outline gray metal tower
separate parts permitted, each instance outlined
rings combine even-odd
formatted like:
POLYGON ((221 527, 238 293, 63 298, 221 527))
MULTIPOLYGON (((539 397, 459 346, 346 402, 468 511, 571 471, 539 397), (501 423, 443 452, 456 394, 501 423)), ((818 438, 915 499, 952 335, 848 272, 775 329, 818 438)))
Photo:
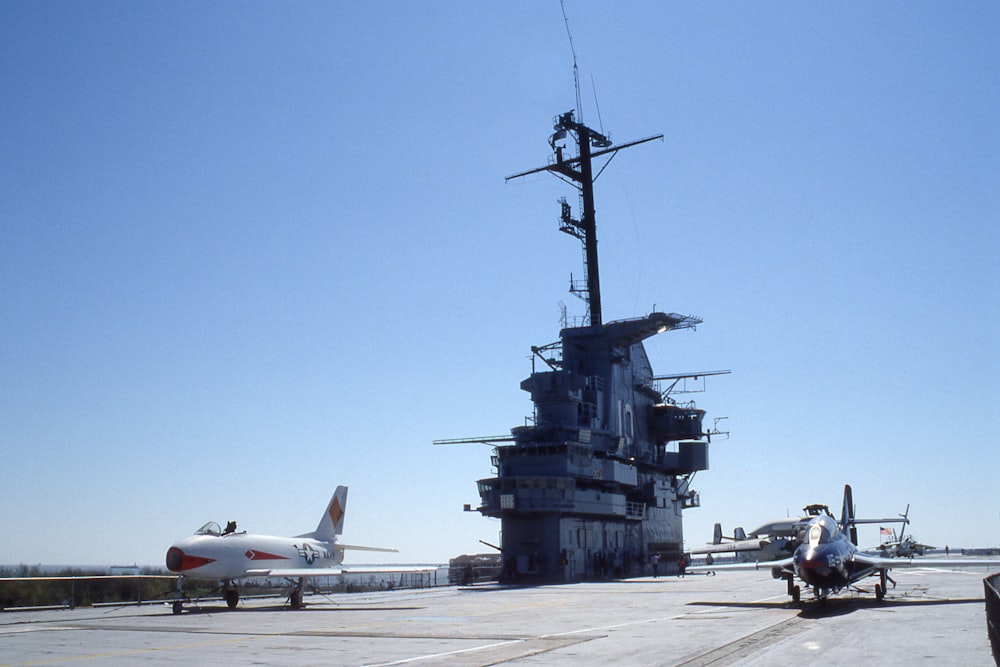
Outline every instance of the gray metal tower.
POLYGON ((502 581, 525 583, 564 582, 591 578, 636 576, 649 571, 652 562, 661 562, 663 573, 683 556, 682 509, 699 506, 698 494, 689 485, 694 473, 708 468, 707 436, 702 425, 704 410, 674 401, 669 395, 680 380, 713 374, 654 376, 642 341, 665 331, 695 327, 700 319, 656 311, 642 318, 604 322, 601 302, 595 219, 593 159, 663 136, 651 137, 614 147, 607 137, 576 121, 573 111, 557 116, 550 142, 555 158, 549 165, 510 176, 507 180, 548 170, 578 188, 583 209, 580 220, 573 219, 570 205, 563 199, 559 228, 581 240, 585 251, 586 287, 571 284, 571 290, 587 302, 589 313, 582 325, 563 327, 558 342, 533 348, 533 372, 520 386, 531 395, 535 410, 529 425, 513 428, 510 436, 444 440, 437 443, 480 442, 494 446, 495 477, 478 480, 482 515, 501 518, 502 581), (576 156, 566 156, 564 142, 570 136, 576 141, 576 156), (672 381, 665 391, 659 384, 672 381))

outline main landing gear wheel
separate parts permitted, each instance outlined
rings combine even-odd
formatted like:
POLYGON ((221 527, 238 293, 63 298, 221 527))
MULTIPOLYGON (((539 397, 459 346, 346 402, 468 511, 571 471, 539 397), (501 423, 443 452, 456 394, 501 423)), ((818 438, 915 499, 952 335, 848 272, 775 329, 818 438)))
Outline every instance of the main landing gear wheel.
POLYGON ((182 613, 182 608, 183 606, 181 600, 175 600, 172 604, 172 612, 174 615, 178 615, 182 613))
POLYGON ((224 598, 228 608, 230 609, 234 609, 237 607, 239 600, 239 592, 235 589, 227 589, 224 594, 224 598))
POLYGON ((875 589, 876 600, 879 602, 883 601, 887 587, 887 581, 888 579, 887 570, 883 569, 879 571, 880 580, 879 584, 876 584, 875 589))
POLYGON ((303 608, 303 593, 305 582, 305 578, 300 578, 291 591, 289 597, 289 605, 291 609, 298 610, 303 608))
POLYGON ((794 603, 799 603, 801 598, 801 590, 799 586, 794 584, 794 577, 787 573, 782 576, 786 580, 787 594, 791 596, 794 603))

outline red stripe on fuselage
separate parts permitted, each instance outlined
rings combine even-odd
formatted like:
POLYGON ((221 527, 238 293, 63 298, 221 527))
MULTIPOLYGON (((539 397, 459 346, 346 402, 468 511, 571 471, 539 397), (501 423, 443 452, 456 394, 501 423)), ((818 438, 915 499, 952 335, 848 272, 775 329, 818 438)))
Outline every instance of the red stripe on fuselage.
POLYGON ((172 547, 167 551, 166 562, 167 567, 170 571, 177 572, 182 572, 197 568, 215 562, 215 559, 185 554, 180 548, 172 547))
POLYGON ((245 556, 250 560, 283 560, 288 559, 288 557, 255 550, 249 550, 245 552, 245 556))

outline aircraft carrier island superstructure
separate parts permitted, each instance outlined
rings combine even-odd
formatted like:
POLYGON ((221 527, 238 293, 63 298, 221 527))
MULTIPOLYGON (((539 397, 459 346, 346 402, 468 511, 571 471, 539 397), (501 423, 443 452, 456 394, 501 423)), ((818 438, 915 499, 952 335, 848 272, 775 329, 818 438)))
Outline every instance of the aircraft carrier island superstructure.
POLYGON ((670 395, 680 382, 711 373, 659 376, 653 373, 643 341, 665 331, 695 327, 700 319, 656 311, 644 317, 606 322, 602 318, 596 236, 592 160, 662 136, 652 137, 614 147, 605 136, 576 121, 573 111, 558 116, 550 143, 555 155, 548 165, 512 176, 508 179, 548 170, 579 190, 582 208, 580 220, 573 219, 570 204, 561 199, 560 229, 584 243, 586 281, 571 281, 571 291, 588 305, 588 315, 576 326, 567 326, 565 315, 559 341, 532 349, 532 374, 520 384, 534 402, 534 413, 526 425, 513 428, 510 436, 436 441, 440 443, 477 442, 495 445, 494 466, 497 476, 478 481, 481 503, 478 512, 501 520, 501 581, 530 584, 634 576, 653 571, 673 571, 683 554, 682 510, 699 506, 698 493, 689 485, 695 472, 708 469, 708 435, 702 425, 704 411, 689 403, 677 403, 670 395), (564 155, 566 138, 576 140, 576 156, 564 155))

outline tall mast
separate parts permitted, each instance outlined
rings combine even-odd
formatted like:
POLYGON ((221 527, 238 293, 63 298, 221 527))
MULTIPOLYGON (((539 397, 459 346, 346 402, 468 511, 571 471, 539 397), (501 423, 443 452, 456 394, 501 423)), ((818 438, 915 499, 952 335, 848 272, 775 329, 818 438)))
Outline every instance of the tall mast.
POLYGON ((587 300, 591 326, 601 326, 603 322, 601 300, 596 228, 596 216, 594 200, 594 182, 596 178, 593 172, 592 159, 604 155, 614 156, 618 150, 660 138, 664 135, 650 137, 611 148, 612 142, 608 137, 576 121, 572 110, 556 117, 554 124, 554 132, 548 140, 555 154, 555 163, 507 177, 507 181, 526 175, 543 171, 550 171, 569 179, 580 190, 583 209, 581 220, 577 221, 570 216, 568 203, 563 202, 562 230, 581 239, 584 245, 587 281, 587 300), (565 158, 563 152, 565 147, 561 142, 568 134, 573 134, 577 145, 577 157, 565 158), (604 149, 592 152, 592 148, 604 149))

